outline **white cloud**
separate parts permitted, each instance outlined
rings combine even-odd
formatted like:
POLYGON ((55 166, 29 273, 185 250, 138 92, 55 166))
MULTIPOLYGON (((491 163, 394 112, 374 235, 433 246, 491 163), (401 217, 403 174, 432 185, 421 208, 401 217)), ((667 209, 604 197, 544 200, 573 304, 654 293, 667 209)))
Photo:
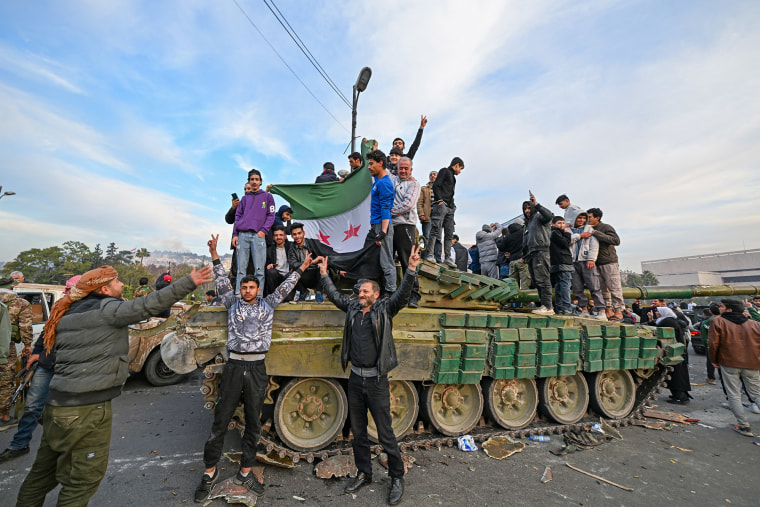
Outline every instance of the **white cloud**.
MULTIPOLYGON (((85 93, 78 86, 70 82, 70 80, 61 76, 49 67, 61 67, 57 63, 29 52, 22 54, 4 45, 0 44, 0 63, 2 67, 22 75, 30 75, 35 78, 43 80, 61 87, 73 93, 80 94, 85 93)), ((65 71, 72 72, 68 69, 60 69, 65 71)))

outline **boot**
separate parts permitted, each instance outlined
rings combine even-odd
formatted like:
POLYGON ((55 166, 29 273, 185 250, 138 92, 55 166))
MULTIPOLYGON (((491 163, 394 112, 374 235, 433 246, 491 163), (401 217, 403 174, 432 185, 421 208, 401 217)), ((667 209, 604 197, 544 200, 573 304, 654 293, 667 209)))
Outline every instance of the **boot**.
POLYGON ((389 505, 397 505, 401 500, 403 496, 404 490, 404 485, 403 478, 391 478, 391 488, 388 501, 389 505))
POLYGON ((368 475, 363 472, 359 472, 354 482, 345 488, 344 491, 346 493, 352 493, 357 491, 366 485, 372 483, 372 476, 368 475))

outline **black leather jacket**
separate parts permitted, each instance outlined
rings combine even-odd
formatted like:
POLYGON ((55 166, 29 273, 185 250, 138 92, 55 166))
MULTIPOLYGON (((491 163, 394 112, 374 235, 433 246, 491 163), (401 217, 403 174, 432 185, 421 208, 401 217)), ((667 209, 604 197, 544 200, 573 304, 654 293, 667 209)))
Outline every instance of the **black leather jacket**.
MULTIPOLYGON (((417 275, 416 271, 407 268, 403 281, 396 292, 388 298, 377 301, 370 307, 370 313, 374 334, 378 348, 378 361, 377 365, 379 377, 385 375, 398 365, 398 360, 392 335, 392 318, 403 308, 407 305, 411 294, 413 283, 417 275)), ((352 300, 342 295, 335 287, 328 275, 322 275, 322 288, 325 295, 340 309, 346 312, 341 357, 342 368, 346 370, 349 361, 352 326, 353 320, 362 312, 362 308, 358 300, 352 300)))

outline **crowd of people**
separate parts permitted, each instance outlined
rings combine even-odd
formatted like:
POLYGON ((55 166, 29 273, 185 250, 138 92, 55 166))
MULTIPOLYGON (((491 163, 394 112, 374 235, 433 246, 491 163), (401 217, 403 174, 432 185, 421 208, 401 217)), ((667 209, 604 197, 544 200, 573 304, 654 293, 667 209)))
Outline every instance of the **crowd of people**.
MULTIPOLYGON (((388 157, 376 148, 363 155, 357 152, 348 156, 352 171, 366 166, 373 178, 369 223, 365 244, 378 246, 381 280, 359 280, 354 298, 337 291, 329 272, 329 258, 317 255, 306 240, 303 224, 294 221, 288 204, 275 211, 274 197, 262 187, 262 172, 252 168, 240 199, 235 194, 225 220, 233 227, 230 245, 234 252, 230 274, 223 268, 217 250, 219 235, 207 241, 212 264, 175 281, 165 272, 152 287, 142 278, 132 301, 124 301, 119 275, 110 265, 97 268, 67 281, 65 296, 57 301, 32 351, 31 309, 14 292, 0 288, 0 312, 5 311, 29 357, 26 365, 40 365, 28 390, 26 407, 11 445, 0 454, 0 463, 28 453, 31 436, 41 415, 44 429, 36 459, 18 494, 17 505, 42 505, 48 492, 60 484, 59 504, 87 504, 106 473, 111 430, 111 400, 119 395, 128 373, 128 325, 169 311, 171 305, 213 278, 216 290, 207 290, 204 304, 220 304, 228 308, 228 359, 222 373, 214 419, 203 455, 205 469, 195 493, 196 503, 208 500, 222 472, 217 468, 229 422, 241 402, 246 421, 240 468, 232 480, 260 497, 266 490, 251 472, 261 431, 260 416, 268 382, 265 359, 271 343, 275 307, 311 290, 324 295, 346 314, 341 351, 341 366, 350 372, 347 391, 357 476, 344 490, 351 494, 373 482, 367 413, 372 415, 380 442, 387 455, 391 483, 387 503, 397 505, 404 494, 404 467, 391 423, 388 373, 399 364, 393 339, 393 318, 404 306, 417 307, 420 299, 417 268, 422 259, 494 278, 512 277, 521 289, 536 287, 541 302, 533 313, 569 315, 674 328, 677 340, 687 345, 692 324, 682 311, 657 298, 649 308, 637 300, 630 310, 624 303, 616 249, 621 242, 614 228, 603 221, 603 211, 595 206, 584 211, 562 194, 554 202, 564 213, 561 217, 539 203, 533 193, 522 205, 523 218, 504 227, 499 223, 485 224, 475 235, 475 243, 468 251, 454 230, 456 180, 464 168, 462 159, 454 156, 448 166, 429 173, 425 186, 413 177, 413 161, 428 119, 423 116, 414 142, 405 155, 405 141, 396 137, 388 157), (420 222, 425 250, 417 246, 420 222), (404 273, 398 286, 396 260, 404 273)), ((742 385, 754 412, 759 414, 760 380, 760 297, 751 303, 728 299, 709 307, 699 327, 708 338, 707 379, 713 381, 718 370, 729 407, 738 421, 734 429, 743 435, 753 436, 741 400, 742 385)), ((668 382, 671 403, 686 404, 690 398, 688 354, 675 366, 668 382)), ((7 421, 7 364, 16 363, 0 343, 0 430, 7 421)), ((333 163, 326 162, 315 183, 340 182, 333 163)), ((24 282, 23 274, 14 271, 12 279, 0 280, 0 286, 24 282)))

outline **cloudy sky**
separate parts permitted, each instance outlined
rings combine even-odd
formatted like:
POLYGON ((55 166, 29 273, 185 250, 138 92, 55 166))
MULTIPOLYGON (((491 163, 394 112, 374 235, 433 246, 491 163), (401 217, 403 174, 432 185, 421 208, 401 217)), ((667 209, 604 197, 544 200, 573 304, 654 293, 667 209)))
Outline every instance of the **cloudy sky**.
MULTIPOLYGON (((420 179, 460 155, 467 165, 457 183, 457 231, 468 244, 482 224, 517 216, 529 190, 553 210, 555 196, 566 192, 581 207, 599 207, 621 236, 621 267, 638 271, 642 260, 760 247, 758 200, 760 186, 760 6, 757 2, 657 1, 522 2, 277 0, 277 7, 346 97, 363 65, 372 67, 373 77, 360 99, 357 135, 376 138, 386 153, 394 136, 412 141, 422 113, 430 118, 413 169, 420 179)), ((223 220, 232 192, 241 193, 248 168, 261 168, 266 183, 312 182, 327 159, 347 168, 345 149, 350 139, 351 109, 329 88, 285 32, 262 0, 72 1, 5 2, 0 9, 0 185, 18 194, 0 199, 0 260, 9 260, 22 250, 76 240, 90 244, 115 242, 121 247, 204 252, 207 234, 231 232, 223 220), (242 9, 331 114, 302 86, 246 18, 242 9)))

